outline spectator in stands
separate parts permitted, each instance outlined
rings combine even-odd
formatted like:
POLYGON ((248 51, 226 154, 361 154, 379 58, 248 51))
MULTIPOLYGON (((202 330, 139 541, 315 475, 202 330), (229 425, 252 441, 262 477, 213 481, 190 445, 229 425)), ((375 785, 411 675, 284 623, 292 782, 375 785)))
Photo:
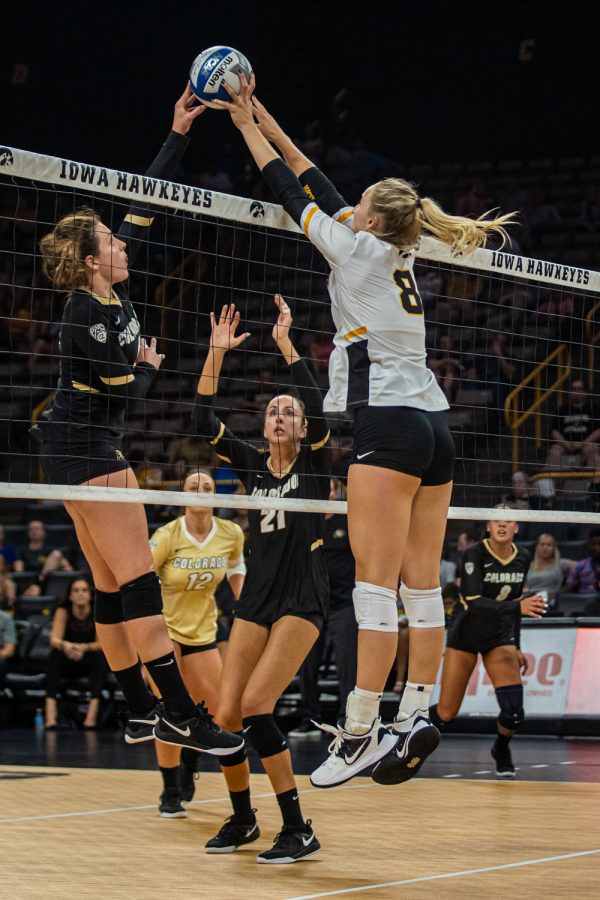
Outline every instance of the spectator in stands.
POLYGON ((4 688, 5 679, 8 668, 8 660, 14 655, 17 641, 16 636, 16 630, 14 620, 10 615, 0 610, 0 689, 4 688))
POLYGON ((551 469, 572 468, 581 466, 600 471, 600 411, 597 404, 590 398, 581 379, 575 379, 571 384, 566 404, 557 413, 551 433, 554 443, 550 446, 545 464, 551 469))
POLYGON ((6 542, 4 525, 0 523, 0 557, 3 557, 6 567, 6 571, 11 571, 16 559, 16 547, 12 544, 6 542))
POLYGON ((0 609, 11 609, 14 607, 16 598, 16 589, 15 584, 7 570, 7 566, 4 557, 0 555, 0 609))
POLYGON ((55 571, 72 571, 72 565, 60 549, 52 548, 48 541, 44 523, 39 520, 33 520, 27 524, 27 544, 17 548, 17 556, 14 566, 14 571, 18 573, 23 572, 38 572, 38 581, 42 583, 49 573, 55 571))
POLYGON ((562 558, 555 537, 547 532, 539 536, 537 540, 533 560, 529 569, 524 589, 538 595, 542 591, 546 592, 550 603, 553 602, 567 575, 576 565, 574 561, 562 558))
POLYGON ((57 695, 60 690, 62 678, 80 678, 85 676, 89 678, 90 699, 82 728, 91 730, 96 727, 102 689, 107 673, 107 665, 96 635, 91 598, 91 586, 85 578, 75 578, 67 590, 64 602, 57 608, 54 614, 50 638, 51 651, 48 662, 46 685, 45 718, 46 730, 57 730, 57 695))
POLYGON ((513 473, 511 481, 511 490, 502 494, 500 503, 506 504, 510 504, 512 508, 519 509, 540 509, 543 505, 536 482, 532 487, 529 481, 528 475, 522 471, 518 471, 513 473))
POLYGON ((180 460, 185 460, 185 465, 183 473, 184 478, 190 468, 212 468, 213 460, 213 451, 205 440, 194 434, 192 423, 186 422, 181 433, 175 436, 170 442, 167 449, 168 463, 172 466, 180 460))
POLYGON ((476 528, 472 526, 461 530, 457 536, 457 541, 456 550, 454 556, 454 561, 456 564, 457 569, 460 569, 464 552, 480 540, 479 534, 476 528))
POLYGON ((589 556, 576 562, 569 572, 565 585, 565 591, 572 592, 594 592, 600 590, 600 527, 595 527, 590 529, 588 537, 588 546, 589 556))
POLYGON ((433 372, 437 381, 447 398, 449 403, 453 403, 459 390, 461 376, 463 368, 459 357, 454 349, 452 335, 448 332, 439 338, 439 348, 428 360, 429 367, 433 372))
POLYGON ((139 487, 143 488, 162 485, 163 481, 163 472, 161 466, 156 463, 146 461, 143 449, 134 447, 129 452, 128 459, 137 479, 139 487))

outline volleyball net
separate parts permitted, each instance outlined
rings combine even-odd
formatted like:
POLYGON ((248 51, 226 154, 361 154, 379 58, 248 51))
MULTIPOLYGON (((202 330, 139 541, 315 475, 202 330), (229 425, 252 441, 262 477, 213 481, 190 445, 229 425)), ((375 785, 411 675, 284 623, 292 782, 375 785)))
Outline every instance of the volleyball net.
MULTIPOLYGON (((252 334, 244 344, 226 355, 215 405, 219 416, 236 435, 259 446, 262 442, 264 408, 272 396, 290 390, 289 371, 270 334, 278 314, 272 296, 281 292, 293 312, 293 341, 311 368, 322 392, 327 389, 327 364, 334 330, 327 292, 327 265, 281 208, 261 198, 250 199, 6 147, 0 147, 0 497, 26 501, 94 498, 169 506, 214 505, 227 510, 262 507, 344 512, 341 502, 246 497, 236 477, 192 427, 191 416, 197 381, 210 342, 210 314, 233 302, 241 314, 241 330, 252 334), (117 231, 132 202, 148 204, 156 218, 130 276, 129 288, 145 338, 155 337, 166 358, 148 397, 128 405, 123 453, 132 463, 144 492, 46 484, 38 445, 29 431, 52 400, 58 377, 58 338, 65 294, 53 290, 41 273, 39 242, 60 217, 82 206, 91 206, 108 226, 117 231), (196 466, 216 467, 218 498, 181 493, 183 474, 196 466)), ((453 257, 448 248, 429 238, 422 239, 414 269, 425 312, 429 362, 450 403, 450 424, 458 453, 450 518, 482 520, 506 515, 493 507, 505 501, 536 508, 517 509, 510 516, 519 520, 599 522, 600 464, 593 440, 582 446, 596 428, 596 348, 600 340, 600 273, 579 267, 523 257, 506 248, 477 251, 464 259, 453 257), (529 477, 526 496, 520 471, 529 477)), ((347 414, 331 416, 333 474, 342 475, 352 449, 352 419, 347 414)))

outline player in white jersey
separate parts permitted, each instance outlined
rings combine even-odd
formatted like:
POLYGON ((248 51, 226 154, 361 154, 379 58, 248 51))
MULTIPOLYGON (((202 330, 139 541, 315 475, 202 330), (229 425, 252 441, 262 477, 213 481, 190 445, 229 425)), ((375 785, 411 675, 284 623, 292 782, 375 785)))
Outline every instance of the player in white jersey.
POLYGON ((230 102, 219 104, 228 110, 277 198, 331 265, 329 289, 337 332, 330 364, 330 390, 325 402, 326 411, 353 409, 355 445, 348 486, 349 535, 356 562, 356 585, 353 596, 359 628, 357 686, 348 698, 345 721, 335 728, 330 757, 310 776, 314 786, 330 787, 344 782, 376 763, 373 779, 395 784, 408 779, 439 743, 439 733, 428 718, 429 698, 441 659, 444 636, 444 614, 439 578, 439 566, 453 478, 454 447, 446 419, 447 401, 426 366, 424 312, 412 272, 415 249, 423 233, 429 233, 463 255, 485 244, 489 232, 506 237, 503 226, 511 217, 469 219, 447 215, 431 198, 420 198, 413 185, 392 177, 369 187, 352 211, 325 176, 301 153, 253 95, 254 78, 237 96, 230 90, 230 102), (396 653, 398 624, 396 597, 401 575, 400 596, 409 620, 409 676, 397 716, 389 729, 384 728, 379 717, 380 697, 396 653), (284 163, 270 142, 283 153, 284 163), (380 780, 377 766, 385 768, 380 780))

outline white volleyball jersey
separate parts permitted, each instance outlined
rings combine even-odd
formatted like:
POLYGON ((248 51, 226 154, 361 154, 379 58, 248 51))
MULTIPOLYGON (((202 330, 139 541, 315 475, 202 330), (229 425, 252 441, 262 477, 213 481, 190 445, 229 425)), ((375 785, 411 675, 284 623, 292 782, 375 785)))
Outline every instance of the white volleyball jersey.
POLYGON ((448 403, 432 372, 426 367, 425 328, 423 307, 413 275, 414 251, 403 252, 368 232, 354 233, 349 227, 352 212, 344 210, 334 218, 325 214, 313 202, 304 211, 301 224, 307 237, 332 265, 328 286, 336 332, 329 368, 330 388, 324 403, 325 412, 340 411, 363 405, 378 406, 406 406, 428 411, 448 410, 448 403))

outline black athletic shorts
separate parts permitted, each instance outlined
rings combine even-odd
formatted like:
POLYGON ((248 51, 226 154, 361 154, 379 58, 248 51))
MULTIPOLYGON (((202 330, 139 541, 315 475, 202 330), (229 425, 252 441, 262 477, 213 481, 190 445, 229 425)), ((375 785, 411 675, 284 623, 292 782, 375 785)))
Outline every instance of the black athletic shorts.
POLYGON ((453 478, 455 455, 455 446, 448 427, 446 410, 431 412, 409 407, 383 407, 363 406, 356 409, 354 424, 354 451, 350 463, 386 468, 420 478, 422 486, 434 486, 449 483, 453 478))
POLYGON ((284 598, 278 603, 272 601, 270 597, 268 602, 257 603, 250 597, 242 598, 235 612, 235 618, 263 625, 272 625, 277 621, 285 616, 294 616, 305 619, 313 623, 320 633, 327 619, 327 611, 322 608, 317 598, 314 598, 314 607, 304 609, 294 602, 294 598, 284 598))
POLYGON ((509 645, 516 646, 516 625, 514 613, 505 616, 478 614, 460 611, 452 616, 448 627, 446 647, 474 654, 485 654, 496 647, 509 645))
POLYGON ((97 477, 129 468, 129 464, 118 445, 105 440, 79 444, 45 441, 42 448, 42 460, 48 483, 57 484, 79 485, 97 477))
POLYGON ((180 648, 182 657, 210 650, 217 649, 217 645, 216 640, 207 644, 201 645, 188 645, 176 642, 180 648))
POLYGON ((230 631, 230 627, 226 620, 220 615, 217 619, 217 626, 216 643, 228 642, 230 631))

